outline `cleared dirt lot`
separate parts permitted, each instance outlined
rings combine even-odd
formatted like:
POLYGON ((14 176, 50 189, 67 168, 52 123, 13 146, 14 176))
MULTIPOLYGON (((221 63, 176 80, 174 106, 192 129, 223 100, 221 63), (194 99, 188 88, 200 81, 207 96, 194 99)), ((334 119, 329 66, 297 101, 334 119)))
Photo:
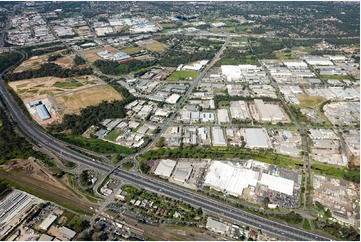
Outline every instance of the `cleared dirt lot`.
POLYGON ((165 51, 165 50, 167 47, 168 46, 164 44, 159 42, 152 39, 148 40, 142 41, 137 42, 137 44, 141 47, 142 47, 154 52, 160 52, 158 53, 165 51))
POLYGON ((28 102, 34 100, 38 98, 44 97, 44 95, 55 95, 67 92, 74 90, 85 88, 99 84, 103 84, 104 82, 98 78, 90 75, 91 76, 82 76, 73 78, 69 78, 45 77, 29 79, 18 81, 13 82, 9 82, 10 87, 17 93, 24 102, 28 102))
POLYGON ((88 60, 88 61, 92 63, 96 61, 97 60, 101 60, 101 57, 98 56, 97 53, 98 52, 106 50, 110 53, 114 54, 118 52, 119 52, 119 50, 113 47, 104 47, 106 48, 102 48, 87 50, 79 52, 88 60))
POLYGON ((121 100, 122 96, 113 88, 105 84, 106 85, 101 85, 85 89, 79 90, 81 91, 76 91, 61 95, 55 97, 56 102, 62 110, 61 113, 62 115, 67 114, 78 113, 82 109, 88 106, 96 105, 104 101, 108 101, 121 100))
MULTIPOLYGON (((53 52, 46 54, 32 57, 20 64, 14 71, 14 73, 20 72, 28 70, 34 70, 40 68, 41 65, 48 62, 48 58, 52 55, 64 54, 66 50, 58 50, 60 51, 53 52)), ((69 68, 72 63, 75 56, 74 54, 69 54, 62 57, 57 60, 52 62, 57 64, 64 68, 69 68)))

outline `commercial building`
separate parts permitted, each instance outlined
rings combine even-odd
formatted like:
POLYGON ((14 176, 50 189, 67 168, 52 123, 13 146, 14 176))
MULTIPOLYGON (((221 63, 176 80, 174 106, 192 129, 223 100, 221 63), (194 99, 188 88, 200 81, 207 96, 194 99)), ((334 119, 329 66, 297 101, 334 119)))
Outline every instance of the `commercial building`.
POLYGON ((264 149, 270 148, 269 141, 269 137, 266 130, 262 128, 248 128, 244 129, 244 137, 246 142, 246 146, 252 149, 255 148, 266 148, 264 149))
POLYGON ((222 128, 218 126, 214 126, 216 127, 212 127, 212 142, 213 146, 227 146, 227 145, 222 128))
POLYGON ((37 112, 39 115, 39 116, 43 121, 51 118, 51 117, 45 105, 43 104, 39 104, 41 105, 38 105, 35 107, 37 112))
POLYGON ((166 159, 162 159, 159 163, 155 171, 154 170, 154 174, 165 178, 169 178, 171 175, 174 169, 177 162, 173 160, 166 159))
POLYGON ((50 236, 46 234, 42 234, 39 238, 38 241, 51 241, 55 238, 52 236, 50 236))

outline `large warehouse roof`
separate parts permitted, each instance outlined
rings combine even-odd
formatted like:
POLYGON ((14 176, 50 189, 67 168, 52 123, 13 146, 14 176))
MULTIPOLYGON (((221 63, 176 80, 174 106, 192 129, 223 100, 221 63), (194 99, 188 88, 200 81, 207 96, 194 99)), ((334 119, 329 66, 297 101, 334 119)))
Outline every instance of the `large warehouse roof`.
POLYGON ((224 163, 220 161, 214 161, 209 168, 209 171, 205 178, 205 182, 204 184, 209 186, 217 190, 223 191, 224 190, 233 195, 237 196, 242 195, 243 189, 251 185, 255 186, 259 175, 259 173, 254 171, 238 167, 233 165, 229 163, 224 163))
POLYGON ((292 196, 293 194, 294 181, 280 177, 278 177, 270 175, 263 173, 261 178, 260 183, 268 186, 269 189, 283 193, 292 196))
POLYGON ((245 138, 247 146, 251 148, 269 148, 268 140, 269 138, 267 134, 265 129, 259 128, 246 128, 245 131, 245 138))
POLYGON ((185 162, 179 162, 177 167, 175 171, 174 178, 174 180, 181 182, 184 182, 188 180, 192 171, 193 168, 191 163, 185 162))
POLYGON ((177 162, 173 160, 166 159, 162 159, 164 160, 161 160, 156 169, 154 173, 156 175, 157 175, 168 178, 171 176, 171 172, 172 173, 177 162))

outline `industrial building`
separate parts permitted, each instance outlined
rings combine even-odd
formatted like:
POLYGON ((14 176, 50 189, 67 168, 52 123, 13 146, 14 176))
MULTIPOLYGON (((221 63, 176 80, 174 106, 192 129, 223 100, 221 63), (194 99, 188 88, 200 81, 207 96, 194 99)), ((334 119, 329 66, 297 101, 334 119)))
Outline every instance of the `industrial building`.
POLYGON ((226 109, 219 109, 217 110, 218 124, 226 124, 230 122, 228 114, 228 110, 226 109))
POLYGON ((232 119, 244 120, 249 119, 251 118, 247 105, 248 104, 244 101, 231 101, 230 104, 230 111, 232 119))
POLYGON ((206 228, 215 232, 215 233, 224 234, 229 230, 229 226, 226 224, 213 219, 214 218, 208 217, 207 219, 206 228))
POLYGON ((209 186, 214 189, 220 191, 225 191, 229 194, 234 196, 238 196, 242 195, 243 189, 249 186, 249 185, 256 186, 259 177, 259 173, 251 170, 246 169, 242 167, 238 167, 232 164, 219 161, 213 161, 209 168, 208 167, 208 172, 205 178, 204 186, 209 186))
POLYGON ((212 127, 212 142, 213 146, 227 146, 227 145, 222 128, 218 126, 214 126, 216 127, 212 127))
POLYGON ((192 164, 187 162, 178 162, 178 164, 175 170, 173 179, 176 181, 181 182, 186 182, 189 178, 192 172, 193 168, 192 164))
POLYGON ((175 167, 177 162, 173 160, 167 159, 162 159, 159 163, 155 171, 154 170, 154 174, 165 178, 169 178, 171 175, 175 167))
POLYGON ((294 189, 294 180, 288 179, 278 176, 265 173, 260 173, 252 169, 254 167, 262 167, 267 170, 268 165, 261 162, 249 160, 244 166, 236 165, 220 161, 213 161, 209 167, 205 179, 204 185, 209 186, 214 189, 219 191, 223 191, 234 196, 241 196, 244 189, 250 186, 256 188, 257 184, 265 186, 269 189, 278 192, 292 196, 294 189))
POLYGON ((246 146, 252 149, 255 148, 266 148, 264 149, 270 148, 269 141, 269 137, 266 130, 262 128, 248 128, 244 129, 244 137, 246 142, 246 146))
POLYGON ((39 226, 39 228, 46 231, 57 218, 57 216, 53 214, 49 214, 39 226))
POLYGON ((36 198, 26 193, 21 191, 15 190, 5 197, 0 203, 0 240, 22 219, 22 217, 26 216, 28 211, 30 210, 32 204, 36 203, 36 198))
POLYGON ((40 105, 35 106, 35 108, 37 112, 39 115, 39 116, 43 121, 51 118, 51 117, 45 105, 44 104, 40 104, 40 105))
POLYGON ((262 99, 255 99, 254 102, 258 111, 260 118, 261 121, 266 122, 278 122, 287 120, 286 116, 285 115, 282 111, 279 105, 271 104, 265 104, 262 99))

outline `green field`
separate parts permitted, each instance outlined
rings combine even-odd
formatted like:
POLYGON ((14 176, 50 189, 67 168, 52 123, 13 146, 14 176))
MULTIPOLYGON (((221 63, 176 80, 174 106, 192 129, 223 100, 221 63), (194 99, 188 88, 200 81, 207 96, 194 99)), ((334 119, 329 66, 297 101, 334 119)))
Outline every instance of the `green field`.
POLYGON ((116 130, 113 130, 106 135, 105 138, 105 139, 115 142, 117 137, 120 135, 121 131, 118 129, 114 129, 116 130))
POLYGON ((247 42, 247 38, 232 38, 231 41, 236 42, 247 42))
POLYGON ((75 81, 70 81, 68 82, 55 82, 53 86, 59 88, 74 88, 83 86, 83 84, 79 82, 75 81))
POLYGON ((297 95, 297 99, 300 101, 300 105, 298 105, 302 108, 310 108, 315 110, 320 111, 320 107, 322 103, 326 101, 326 99, 320 96, 311 96, 297 95))
POLYGON ((300 102, 299 108, 308 108, 316 110, 319 116, 320 116, 325 120, 328 125, 329 123, 329 122, 327 118, 321 110, 321 105, 328 100, 320 96, 310 96, 300 95, 296 95, 297 98, 300 102))
POLYGON ((128 48, 121 49, 121 51, 127 53, 129 55, 139 53, 141 50, 142 52, 142 49, 138 47, 126 47, 128 48))
POLYGON ((173 82, 181 81, 194 80, 199 74, 199 72, 193 71, 175 71, 168 77, 167 81, 175 81, 173 82))
POLYGON ((172 23, 161 23, 160 25, 165 29, 177 28, 177 25, 172 23))
POLYGON ((342 80, 346 79, 347 80, 353 80, 355 79, 351 76, 349 75, 320 75, 320 78, 323 80, 333 79, 342 80))
POLYGON ((242 57, 235 59, 237 58, 221 58, 215 65, 215 66, 228 65, 237 65, 244 64, 257 65, 259 64, 257 60, 254 56, 250 55, 246 55, 244 58, 242 57))
POLYGON ((72 144, 95 152, 107 154, 112 153, 117 153, 130 154, 135 152, 134 149, 107 142, 107 141, 102 140, 94 138, 84 138, 80 136, 72 135, 57 135, 57 137, 63 140, 72 144))

